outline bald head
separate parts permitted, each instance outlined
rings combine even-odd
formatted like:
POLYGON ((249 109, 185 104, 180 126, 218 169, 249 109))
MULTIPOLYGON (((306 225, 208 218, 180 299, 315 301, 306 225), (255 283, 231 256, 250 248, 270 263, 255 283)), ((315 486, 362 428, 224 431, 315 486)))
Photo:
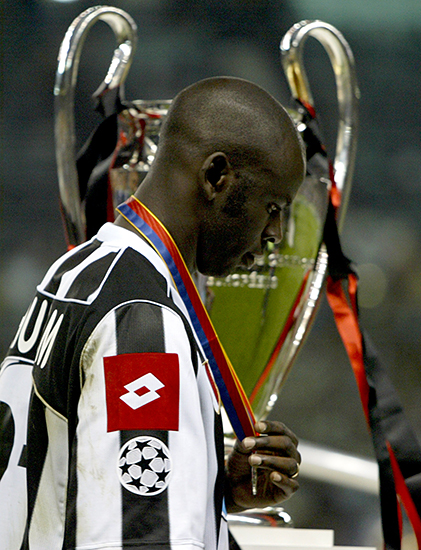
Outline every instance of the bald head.
POLYGON ((248 260, 261 252, 265 240, 280 241, 280 218, 283 207, 291 202, 304 176, 305 161, 301 141, 291 119, 283 107, 269 94, 257 85, 241 79, 225 77, 218 77, 201 81, 183 90, 173 101, 160 134, 158 151, 150 171, 135 194, 165 225, 177 243, 190 270, 200 269, 204 274, 228 273, 246 253, 248 260))
POLYGON ((248 162, 258 162, 266 157, 268 150, 277 149, 283 157, 290 149, 300 147, 293 123, 284 108, 269 94, 257 85, 242 79, 226 77, 217 77, 200 81, 183 90, 173 101, 160 135, 160 145, 157 158, 158 162, 171 163, 173 169, 175 163, 183 162, 191 166, 193 159, 206 157, 216 151, 223 151, 228 155, 231 165, 236 169, 248 162))

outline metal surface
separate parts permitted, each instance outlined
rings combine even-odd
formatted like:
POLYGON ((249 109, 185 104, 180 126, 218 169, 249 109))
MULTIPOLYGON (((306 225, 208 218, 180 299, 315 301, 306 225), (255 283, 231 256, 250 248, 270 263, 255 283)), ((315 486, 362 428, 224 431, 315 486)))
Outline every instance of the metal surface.
POLYGON ((110 181, 114 209, 132 195, 147 174, 154 159, 158 144, 161 126, 172 100, 136 100, 131 102, 129 107, 120 113, 118 118, 119 124, 119 139, 115 152, 115 161, 109 170, 110 181))
POLYGON ((274 406, 280 389, 306 336, 320 296, 327 265, 327 255, 321 242, 328 201, 327 183, 309 175, 303 184, 292 205, 283 240, 280 246, 266 251, 262 262, 250 271, 240 270, 223 279, 207 279, 212 295, 209 301, 210 315, 221 340, 250 400, 257 420, 265 418, 274 406))
POLYGON ((329 24, 318 20, 312 21, 304 20, 294 25, 284 36, 280 44, 281 58, 284 69, 293 97, 313 106, 315 105, 306 74, 303 57, 304 46, 309 37, 313 37, 323 46, 329 57, 336 81, 339 117, 334 166, 335 182, 342 195, 342 199, 338 219, 339 231, 343 224, 350 191, 355 161, 358 121, 358 102, 360 94, 357 82, 354 57, 351 49, 344 37, 336 28, 329 24))
POLYGON ((114 32, 117 44, 110 66, 100 89, 102 94, 119 86, 124 82, 129 70, 135 49, 137 37, 137 28, 135 23, 129 15, 120 9, 106 6, 97 6, 88 9, 75 19, 67 31, 60 47, 58 58, 58 64, 54 89, 55 101, 55 133, 56 155, 60 195, 68 242, 70 246, 83 242, 86 238, 85 229, 86 225, 82 208, 76 166, 76 147, 74 113, 74 96, 80 57, 84 42, 89 31, 96 22, 102 21, 108 24, 114 32))

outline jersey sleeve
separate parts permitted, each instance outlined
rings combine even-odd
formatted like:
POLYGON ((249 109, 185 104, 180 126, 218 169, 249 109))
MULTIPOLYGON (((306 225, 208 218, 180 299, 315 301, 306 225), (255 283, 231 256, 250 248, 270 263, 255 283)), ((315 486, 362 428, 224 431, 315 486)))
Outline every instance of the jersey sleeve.
POLYGON ((203 548, 205 541, 205 525, 209 523, 209 503, 218 468, 214 442, 209 437, 213 430, 216 402, 193 343, 182 317, 173 309, 148 301, 133 301, 114 309, 99 323, 86 343, 80 361, 82 387, 77 414, 77 425, 73 457, 70 506, 74 520, 75 547, 83 548, 107 547, 115 542, 131 548, 171 548, 175 545, 184 549, 203 548))

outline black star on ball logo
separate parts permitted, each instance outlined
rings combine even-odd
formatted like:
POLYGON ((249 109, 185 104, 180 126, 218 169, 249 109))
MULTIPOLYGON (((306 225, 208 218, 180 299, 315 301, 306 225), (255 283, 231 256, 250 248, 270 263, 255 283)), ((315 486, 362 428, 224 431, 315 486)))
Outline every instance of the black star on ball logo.
POLYGON ((140 436, 129 441, 122 447, 118 464, 120 481, 125 488, 137 494, 146 496, 158 494, 167 488, 171 470, 171 461, 168 449, 163 442, 156 438, 145 436, 140 436))

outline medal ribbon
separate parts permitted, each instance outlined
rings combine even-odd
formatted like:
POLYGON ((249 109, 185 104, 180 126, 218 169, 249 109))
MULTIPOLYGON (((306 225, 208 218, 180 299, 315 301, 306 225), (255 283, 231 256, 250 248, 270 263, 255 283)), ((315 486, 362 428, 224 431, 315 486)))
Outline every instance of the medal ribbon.
POLYGON ((421 550, 421 449, 414 433, 406 420, 402 406, 385 370, 383 369, 370 341, 360 328, 357 301, 357 290, 358 280, 350 265, 349 260, 343 255, 337 231, 334 205, 330 202, 325 229, 325 240, 329 257, 329 276, 327 282, 327 297, 335 319, 336 324, 349 358, 357 384, 363 409, 372 438, 375 453, 379 468, 381 511, 385 550, 397 550, 401 549, 402 525, 401 504, 404 508, 411 524, 420 550, 421 550), (346 291, 343 286, 345 282, 346 291))
MULTIPOLYGON (((401 549, 402 529, 401 504, 405 510, 414 532, 419 550, 421 550, 421 449, 415 434, 406 420, 402 406, 385 369, 383 369, 368 337, 360 328, 357 298, 358 278, 351 266, 351 261, 343 255, 336 222, 336 212, 341 202, 341 195, 335 183, 333 165, 329 162, 328 168, 331 185, 330 200, 324 230, 324 239, 328 254, 327 298, 333 313, 338 331, 341 337, 354 373, 368 427, 370 431, 374 449, 379 468, 380 492, 380 499, 384 544, 386 550, 397 550, 401 549)), ((312 149, 324 149, 318 136, 316 114, 311 106, 305 105, 312 120, 306 123, 314 129, 312 149)), ((308 154, 310 144, 306 141, 308 154)))
POLYGON ((175 285, 187 309, 194 329, 208 361, 226 411, 236 435, 241 440, 248 436, 256 435, 254 427, 255 420, 250 404, 231 363, 220 341, 185 263, 172 237, 163 225, 136 197, 132 196, 117 208, 118 212, 150 243, 166 264, 175 285))

